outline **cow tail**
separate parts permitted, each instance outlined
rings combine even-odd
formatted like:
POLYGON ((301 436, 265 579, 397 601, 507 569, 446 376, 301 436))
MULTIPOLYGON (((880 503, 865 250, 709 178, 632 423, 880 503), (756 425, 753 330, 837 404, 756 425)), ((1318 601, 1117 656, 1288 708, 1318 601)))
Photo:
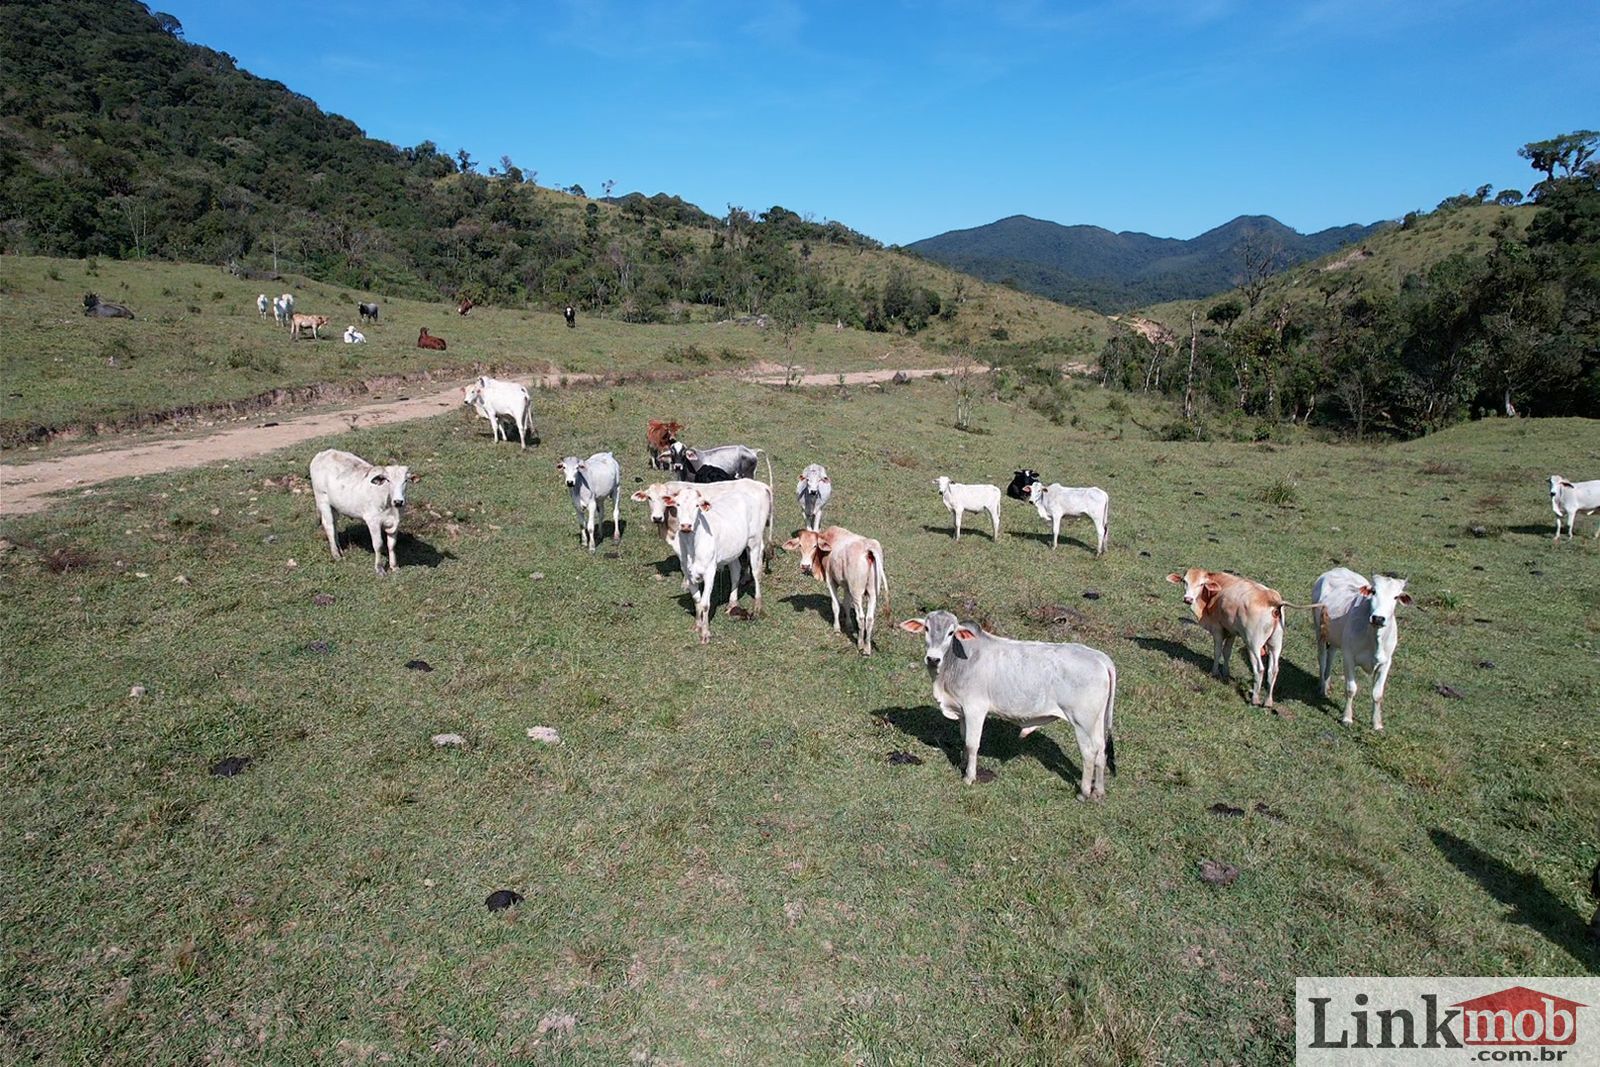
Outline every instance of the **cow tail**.
POLYGON ((890 607, 890 593, 880 545, 879 550, 875 551, 869 550, 869 557, 873 562, 876 575, 876 581, 883 594, 883 603, 880 609, 880 613, 892 618, 892 611, 890 607))
POLYGON ((1114 747, 1114 734, 1113 730, 1114 708, 1117 684, 1117 674, 1114 662, 1107 666, 1110 685, 1104 713, 1105 739, 1105 751, 1108 771, 1112 774, 1116 774, 1116 765, 1114 747))

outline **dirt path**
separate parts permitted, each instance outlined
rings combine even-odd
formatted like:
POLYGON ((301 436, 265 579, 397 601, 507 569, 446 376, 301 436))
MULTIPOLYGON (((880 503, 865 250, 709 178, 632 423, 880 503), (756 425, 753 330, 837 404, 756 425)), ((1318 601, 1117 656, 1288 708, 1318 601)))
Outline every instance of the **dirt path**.
MULTIPOLYGON (((30 514, 50 507, 54 494, 84 490, 113 479, 193 468, 219 462, 249 458, 304 441, 352 430, 433 416, 457 407, 467 378, 402 400, 378 401, 225 430, 199 438, 180 438, 18 464, 0 464, 0 517, 30 514)), ((845 385, 890 381, 898 373, 914 378, 953 373, 951 367, 844 372, 845 385)), ((563 376, 552 374, 515 379, 531 388, 560 388, 563 376)), ((806 386, 838 385, 839 373, 804 374, 799 383, 806 386)), ((784 384, 782 372, 739 375, 741 380, 759 384, 784 384)), ((566 386, 597 384, 604 377, 592 374, 566 374, 566 386)))

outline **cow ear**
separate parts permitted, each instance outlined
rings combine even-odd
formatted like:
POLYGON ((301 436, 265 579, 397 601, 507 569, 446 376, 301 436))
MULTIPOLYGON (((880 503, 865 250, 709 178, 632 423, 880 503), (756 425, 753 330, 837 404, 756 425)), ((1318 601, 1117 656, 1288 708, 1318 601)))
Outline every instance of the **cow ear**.
POLYGON ((1184 580, 1182 576, 1176 573, 1169 573, 1166 577, 1166 581, 1175 584, 1184 584, 1184 580))
POLYGON ((1570 488, 1575 488, 1574 484, 1569 481, 1563 479, 1559 483, 1561 487, 1570 488))
POLYGON ((1402 593, 1397 597, 1397 601, 1404 604, 1409 605, 1413 604, 1413 599, 1409 593, 1402 593))
POLYGON ((414 484, 423 480, 426 474, 422 473, 413 474, 408 471, 406 481, 410 484, 414 484))
POLYGON ((676 507, 676 495, 667 495, 662 500, 663 504, 668 507, 676 507))
POLYGON ((641 490, 631 494, 631 499, 637 502, 645 502, 649 499, 648 495, 645 491, 641 490))
POLYGON ((383 473, 376 473, 370 480, 371 484, 378 485, 386 483, 388 479, 383 473))
POLYGON ((978 637, 978 632, 969 627, 959 626, 954 631, 954 635, 961 640, 974 640, 978 637))
POLYGON ((699 505, 700 510, 704 512, 708 512, 712 506, 711 502, 708 500, 702 500, 699 505))
POLYGON ((1374 591, 1370 585, 1365 584, 1360 587, 1359 591, 1360 595, 1367 597, 1372 596, 1374 591))
POLYGON ((831 477, 825 476, 820 480, 824 484, 831 484, 831 477))
POLYGON ((783 547, 785 551, 794 551, 798 550, 802 547, 799 538, 792 538, 783 543, 783 547))
POLYGON ((903 630, 914 633, 924 633, 927 629, 925 620, 916 618, 903 621, 898 627, 903 630))
POLYGON ((833 547, 829 541, 819 537, 816 542, 816 551, 824 554, 831 553, 833 547))
POLYGON ((1202 587, 1204 591, 1214 596, 1220 592, 1220 584, 1213 580, 1207 580, 1202 587))

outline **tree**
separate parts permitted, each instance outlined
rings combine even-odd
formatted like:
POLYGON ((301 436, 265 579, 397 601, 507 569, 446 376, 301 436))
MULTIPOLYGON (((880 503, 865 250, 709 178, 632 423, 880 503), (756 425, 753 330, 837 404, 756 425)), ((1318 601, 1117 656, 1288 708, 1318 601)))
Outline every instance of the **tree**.
POLYGON ((1254 311, 1265 290, 1268 280, 1282 268, 1284 256, 1283 244, 1275 237, 1265 232, 1255 231, 1245 236, 1235 248, 1238 265, 1237 282, 1246 299, 1249 310, 1254 311))
POLYGON ((470 173, 474 172, 477 165, 476 161, 472 160, 468 152, 464 147, 457 151, 456 158, 457 162, 462 173, 470 173))
POLYGON ((1542 141, 1530 142, 1518 150, 1519 157, 1527 159, 1533 168, 1544 173, 1548 181, 1554 181, 1556 177, 1555 171, 1559 168, 1563 171, 1563 177, 1570 177, 1579 172, 1594 155, 1600 144, 1600 131, 1579 130, 1542 141))
POLYGON ((159 30, 177 39, 182 39, 184 35, 184 30, 180 21, 174 16, 165 12, 155 12, 153 17, 159 30))
POLYGON ((1521 191, 1513 189, 1503 189, 1494 197, 1494 203, 1499 206, 1514 206, 1521 203, 1524 195, 1521 191))
POLYGON ((611 198, 616 183, 614 179, 607 179, 602 183, 603 195, 607 199, 611 198))

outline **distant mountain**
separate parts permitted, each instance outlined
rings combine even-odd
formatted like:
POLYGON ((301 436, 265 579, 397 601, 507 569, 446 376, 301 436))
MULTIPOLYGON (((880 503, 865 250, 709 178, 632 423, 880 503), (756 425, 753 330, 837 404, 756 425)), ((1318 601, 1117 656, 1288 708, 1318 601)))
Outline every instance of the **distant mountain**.
POLYGON ((1269 216, 1242 216, 1187 241, 1133 232, 1116 233, 1091 225, 1068 226, 1018 215, 979 227, 948 232, 905 246, 913 252, 988 281, 1013 283, 1018 288, 1061 302, 1112 313, 1160 301, 1197 298, 1227 290, 1238 283, 1246 250, 1276 252, 1275 270, 1283 270, 1368 237, 1387 224, 1341 226, 1303 235, 1269 216))

